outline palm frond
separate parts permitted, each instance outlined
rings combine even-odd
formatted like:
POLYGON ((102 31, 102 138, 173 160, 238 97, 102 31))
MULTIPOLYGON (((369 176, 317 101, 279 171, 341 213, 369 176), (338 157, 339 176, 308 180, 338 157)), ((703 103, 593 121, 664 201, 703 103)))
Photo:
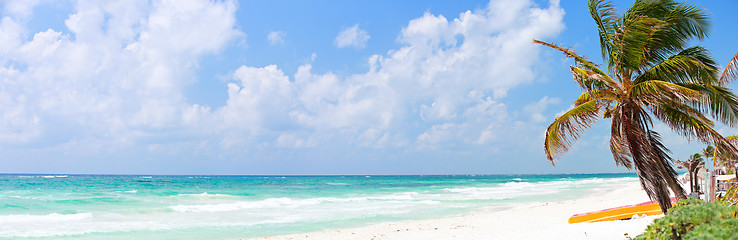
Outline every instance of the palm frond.
POLYGON ((544 147, 545 153, 549 161, 554 165, 554 159, 560 155, 568 151, 569 147, 577 140, 584 131, 590 128, 598 118, 598 114, 600 110, 600 106, 598 105, 596 100, 592 100, 576 106, 562 115, 556 118, 554 122, 547 128, 545 136, 544 147))
POLYGON ((581 68, 572 66, 570 69, 572 74, 574 78, 580 86, 584 91, 589 91, 599 89, 615 89, 620 91, 624 91, 623 90, 620 84, 608 75, 604 75, 600 74, 581 68))
POLYGON ((694 46, 681 51, 677 54, 666 59, 649 68, 634 81, 637 82, 652 80, 661 80, 676 83, 699 83, 718 84, 715 74, 717 67, 717 63, 711 58, 708 50, 700 46, 694 46))
POLYGON ((589 11, 591 16, 597 25, 602 53, 603 60, 607 62, 609 58, 614 44, 612 38, 616 28, 616 20, 617 20, 614 3, 610 1, 600 0, 589 0, 588 5, 589 11))
POLYGON ((605 104, 617 100, 617 96, 615 92, 609 89, 594 89, 596 90, 587 91, 583 92, 575 101, 573 105, 578 106, 592 100, 600 101, 600 104, 605 104))
MULTIPOLYGON (((663 144, 661 138, 657 132, 648 130, 647 133, 650 144, 650 158, 652 166, 650 170, 655 172, 652 174, 658 177, 655 178, 659 181, 663 181, 662 185, 665 185, 674 192, 675 195, 684 198, 685 194, 685 191, 680 184, 676 181, 677 173, 671 166, 672 159, 669 156, 669 151, 663 144)), ((662 209, 665 213, 671 206, 670 195, 667 189, 662 189, 662 191, 657 191, 657 198, 662 209)))
POLYGON ((713 129, 713 123, 695 109, 693 109, 686 105, 681 105, 680 104, 663 104, 653 108, 654 115, 660 120, 665 123, 675 132, 689 139, 696 139, 707 144, 714 144, 718 148, 722 149, 723 153, 732 158, 738 157, 738 149, 730 143, 730 141, 721 136, 717 131, 713 129))
POLYGON ((734 79, 738 78, 738 54, 736 54, 727 65, 725 69, 721 75, 720 80, 721 85, 725 86, 729 83, 734 79))
POLYGON ((629 149, 627 138, 625 135, 625 129, 623 115, 623 111, 619 108, 623 105, 618 105, 613 109, 612 113, 611 136, 609 144, 615 162, 617 166, 623 166, 630 170, 632 167, 632 156, 629 149))
POLYGON ((690 40, 695 39, 701 40, 707 37, 710 27, 709 14, 706 10, 699 8, 695 5, 677 2, 672 0, 657 0, 653 1, 636 1, 630 9, 624 14, 623 19, 630 19, 645 16, 662 20, 665 24, 652 34, 648 44, 649 53, 652 61, 657 63, 670 54, 682 50, 690 40))
MULTIPOLYGON (((716 148, 715 149, 715 156, 720 159, 736 159, 728 157, 731 155, 728 149, 723 149, 718 147, 716 148)), ((731 145, 735 147, 738 146, 738 136, 728 136, 723 138, 731 145)))
POLYGON ((710 113, 712 117, 721 122, 732 127, 738 126, 738 97, 729 88, 706 84, 683 83, 682 86, 702 92, 704 96, 703 100, 693 102, 693 105, 697 106, 700 110, 710 113))
POLYGON ((693 108, 687 105, 676 102, 666 102, 653 106, 651 109, 655 117, 666 124, 676 133, 685 137, 688 139, 697 139, 705 143, 710 143, 710 137, 709 130, 715 125, 708 118, 701 114, 699 110, 693 108))
POLYGON ((566 56, 574 59, 577 66, 593 72, 600 75, 608 75, 599 69, 597 64, 591 62, 582 56, 579 55, 574 51, 568 48, 561 47, 552 43, 549 43, 534 39, 533 42, 534 43, 546 46, 552 48, 561 52, 566 56))
POLYGON ((664 21, 646 16, 637 15, 623 20, 622 27, 617 29, 614 36, 615 48, 613 55, 608 64, 610 69, 629 70, 629 72, 641 72, 643 67, 647 66, 652 57, 653 53, 648 45, 652 40, 652 35, 667 24, 664 21))
POLYGON ((668 82, 656 80, 649 80, 633 85, 628 92, 628 98, 639 99, 645 102, 649 102, 665 98, 674 101, 674 100, 681 101, 698 101, 703 97, 702 93, 699 91, 668 82))

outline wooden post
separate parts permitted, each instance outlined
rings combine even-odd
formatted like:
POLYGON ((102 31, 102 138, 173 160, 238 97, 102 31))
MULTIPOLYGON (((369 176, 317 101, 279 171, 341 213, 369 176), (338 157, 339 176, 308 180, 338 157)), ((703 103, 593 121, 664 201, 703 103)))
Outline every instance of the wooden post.
POLYGON ((717 170, 713 169, 709 171, 709 173, 707 179, 705 179, 707 184, 708 184, 708 188, 705 189, 706 193, 705 193, 707 201, 713 203, 711 202, 715 202, 716 194, 717 182, 716 176, 717 170))
POLYGON ((708 202, 712 202, 712 196, 714 196, 710 193, 711 187, 711 182, 712 184, 711 178, 712 172, 711 170, 707 170, 704 179, 704 189, 705 201, 708 202))

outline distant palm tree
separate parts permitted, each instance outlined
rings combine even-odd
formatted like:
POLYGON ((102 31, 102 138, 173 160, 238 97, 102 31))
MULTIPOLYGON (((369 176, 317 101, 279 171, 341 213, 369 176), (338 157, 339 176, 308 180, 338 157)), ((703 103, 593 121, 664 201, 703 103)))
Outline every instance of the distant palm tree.
POLYGON ((598 28, 603 60, 607 67, 602 71, 598 65, 577 54, 573 50, 550 43, 534 40, 534 42, 560 51, 566 56, 574 59, 575 65, 570 67, 572 75, 584 92, 575 100, 573 108, 555 119, 546 131, 544 147, 547 158, 554 165, 554 159, 565 153, 576 140, 601 117, 612 118, 610 146, 616 164, 635 169, 643 188, 651 199, 657 200, 664 212, 671 207, 669 189, 679 198, 686 198, 684 190, 676 179, 677 174, 670 164, 671 159, 658 133, 652 130, 652 117, 656 118, 677 133, 689 139, 696 139, 726 150, 727 154, 736 155, 738 151, 713 128, 714 123, 704 115, 709 115, 731 126, 738 125, 738 99, 726 86, 730 81, 721 81, 717 76, 717 66, 707 50, 699 46, 687 47, 687 43, 694 39, 701 40, 706 37, 709 24, 707 12, 693 5, 676 2, 672 0, 636 0, 630 8, 620 16, 616 16, 614 3, 602 0, 588 0, 589 10, 598 28))
POLYGON ((690 192, 699 192, 699 188, 697 182, 697 172, 700 168, 704 167, 704 161, 701 154, 697 153, 689 156, 689 158, 684 162, 678 160, 674 163, 681 165, 676 168, 686 168, 688 172, 690 179, 690 192))
MULTIPOLYGON (((716 152, 715 153, 715 149, 712 146, 708 145, 707 147, 702 150, 702 156, 704 156, 705 160, 705 162, 708 162, 710 158, 714 156, 716 152)), ((715 161, 715 159, 713 159, 713 166, 717 167, 717 163, 715 161)))
MULTIPOLYGON (((713 159, 713 161, 716 167, 721 166, 721 167, 725 167, 727 169, 735 169, 736 158, 731 158, 728 154, 724 154, 725 150, 718 148, 716 148, 714 152, 713 159)), ((738 146, 738 136, 726 136, 725 139, 729 141, 733 146, 738 146)), ((736 176, 738 179, 738 172, 736 172, 736 176)))

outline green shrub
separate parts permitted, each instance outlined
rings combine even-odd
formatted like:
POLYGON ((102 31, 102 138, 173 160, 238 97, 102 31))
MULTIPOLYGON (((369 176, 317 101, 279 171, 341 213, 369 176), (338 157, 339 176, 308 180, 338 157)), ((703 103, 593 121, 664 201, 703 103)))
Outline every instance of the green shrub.
POLYGON ((707 203, 697 200, 682 200, 669 210, 668 214, 661 218, 657 219, 650 225, 646 229, 644 233, 634 239, 657 239, 661 240, 672 239, 738 239, 738 211, 738 207, 734 206, 728 206, 727 202, 707 203))
POLYGON ((718 219, 708 224, 704 224, 695 226, 683 239, 700 239, 698 240, 707 239, 738 239, 738 219, 733 218, 731 219, 718 219))

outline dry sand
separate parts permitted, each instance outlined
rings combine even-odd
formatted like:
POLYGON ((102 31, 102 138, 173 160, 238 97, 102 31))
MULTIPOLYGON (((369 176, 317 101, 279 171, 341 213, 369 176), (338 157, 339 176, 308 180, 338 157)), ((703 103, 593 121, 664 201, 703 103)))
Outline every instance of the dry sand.
POLYGON ((419 240, 432 239, 626 239, 626 235, 633 237, 643 232, 646 226, 661 215, 628 220, 592 223, 567 224, 568 218, 573 214, 593 211, 620 206, 641 203, 649 200, 645 193, 637 182, 624 184, 616 190, 580 199, 556 202, 549 202, 517 207, 506 210, 487 210, 465 216, 382 224, 371 226, 311 233, 255 238, 262 240, 288 239, 292 240, 303 239, 345 239, 406 240, 415 239, 419 240))

